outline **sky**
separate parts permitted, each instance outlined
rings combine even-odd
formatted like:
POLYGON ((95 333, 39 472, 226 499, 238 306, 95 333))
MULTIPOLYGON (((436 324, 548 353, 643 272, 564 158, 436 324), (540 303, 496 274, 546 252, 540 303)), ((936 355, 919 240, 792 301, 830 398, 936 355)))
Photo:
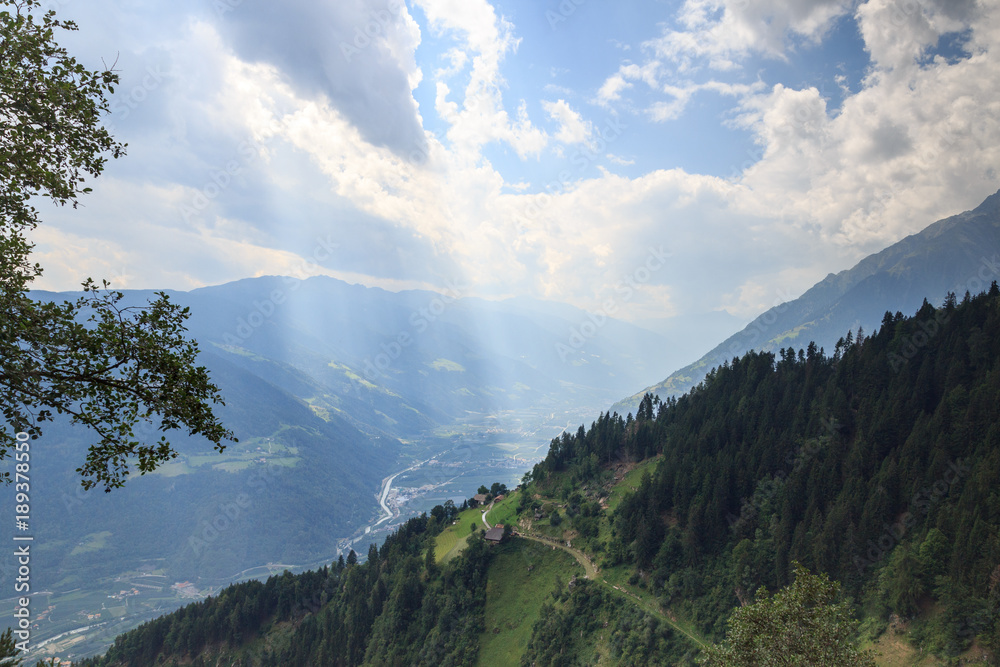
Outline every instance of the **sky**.
POLYGON ((1000 188, 1000 8, 998 0, 503 0, 49 0, 43 4, 80 27, 58 39, 89 68, 112 65, 121 77, 106 124, 128 147, 126 156, 110 163, 77 210, 40 205, 43 223, 32 237, 45 272, 37 288, 74 290, 85 277, 108 278, 116 288, 190 289, 260 275, 327 276, 393 290, 461 285, 465 295, 498 298, 525 296, 568 303, 635 321, 680 322, 709 315, 741 323, 939 219, 972 208, 1000 188))

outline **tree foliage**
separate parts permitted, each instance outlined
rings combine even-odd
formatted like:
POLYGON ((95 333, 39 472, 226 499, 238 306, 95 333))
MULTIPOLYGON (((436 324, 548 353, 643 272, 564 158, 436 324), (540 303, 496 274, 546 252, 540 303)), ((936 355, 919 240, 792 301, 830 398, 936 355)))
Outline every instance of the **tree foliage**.
POLYGON ((108 158, 124 155, 125 146, 114 139, 100 123, 119 77, 110 69, 89 71, 56 42, 56 30, 76 31, 75 23, 58 19, 52 10, 43 13, 38 0, 8 0, 0 14, 0 406, 6 426, 0 433, 0 460, 11 451, 18 431, 40 436, 42 424, 61 414, 93 431, 98 438, 79 469, 85 489, 103 484, 106 491, 124 484, 133 464, 143 474, 176 455, 164 435, 151 445, 135 435, 138 424, 151 423, 162 433, 182 428, 208 438, 220 452, 233 436, 213 414, 212 405, 223 401, 205 368, 195 364, 199 346, 185 337, 188 310, 171 303, 164 293, 144 307, 126 306, 123 294, 87 278, 80 298, 59 304, 39 302, 28 292, 32 282, 43 273, 40 265, 31 262, 32 245, 27 236, 40 222, 32 200, 45 197, 57 205, 77 205, 79 196, 90 191, 85 178, 99 176, 108 158))
POLYGON ((82 661, 82 667, 143 667, 157 665, 215 664, 221 654, 230 659, 238 651, 243 657, 234 663, 266 667, 293 665, 389 665, 464 666, 478 663, 478 640, 484 631, 487 572, 493 552, 482 540, 473 540, 462 554, 446 563, 428 568, 423 552, 442 524, 425 515, 408 520, 378 548, 371 546, 363 563, 352 549, 346 561, 295 576, 288 572, 263 582, 251 581, 230 586, 214 596, 153 620, 117 638, 105 656, 82 661), (276 627, 287 627, 287 631, 272 633, 276 627))
POLYGON ((876 667, 871 652, 860 651, 853 643, 857 623, 853 618, 849 605, 840 595, 840 586, 825 575, 813 575, 796 563, 794 583, 771 596, 765 592, 752 604, 737 609, 729 620, 729 631, 724 644, 707 648, 700 664, 715 667, 843 666, 857 667, 876 667))
POLYGON ((16 643, 13 636, 13 630, 8 627, 0 636, 0 664, 4 667, 18 667, 23 664, 23 657, 19 656, 20 652, 16 647, 16 643))

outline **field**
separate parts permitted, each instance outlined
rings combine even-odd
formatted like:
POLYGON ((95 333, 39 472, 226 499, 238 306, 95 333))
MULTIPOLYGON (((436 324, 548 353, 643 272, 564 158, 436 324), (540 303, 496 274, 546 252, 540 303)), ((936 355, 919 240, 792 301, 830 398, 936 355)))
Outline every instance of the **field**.
POLYGON ((501 502, 494 504, 493 508, 487 514, 487 521, 492 525, 501 524, 516 523, 517 506, 519 501, 519 492, 514 492, 505 497, 501 502))
POLYGON ((435 557, 438 562, 445 562, 460 553, 465 548, 473 523, 479 531, 485 528, 482 523, 480 508, 471 508, 460 513, 456 524, 450 526, 437 536, 435 546, 435 557))
POLYGON ((480 644, 479 665, 518 665, 530 639, 532 629, 539 617, 542 604, 547 600, 559 581, 564 588, 573 576, 583 576, 583 568, 565 551, 522 539, 514 538, 495 548, 500 550, 490 567, 485 616, 486 629, 480 644))
MULTIPOLYGON (((200 468, 209 467, 229 473, 235 473, 260 463, 289 467, 293 467, 301 461, 297 448, 288 446, 269 438, 254 438, 228 447, 224 453, 211 452, 199 454, 181 455, 176 459, 159 467, 153 474, 171 477, 193 473, 200 468)), ((283 427, 278 433, 287 429, 283 427)))

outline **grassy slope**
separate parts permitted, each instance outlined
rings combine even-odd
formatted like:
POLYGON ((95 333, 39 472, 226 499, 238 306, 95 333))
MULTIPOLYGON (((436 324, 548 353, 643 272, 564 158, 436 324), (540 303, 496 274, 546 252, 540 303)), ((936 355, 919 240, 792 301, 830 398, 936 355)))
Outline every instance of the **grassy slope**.
MULTIPOLYGON (((670 610, 662 609, 652 594, 640 587, 628 584, 627 580, 631 571, 623 567, 615 567, 601 572, 598 580, 645 611, 659 617, 690 637, 696 642, 704 641, 696 627, 685 619, 676 617, 670 610)), ((945 664, 931 656, 921 653, 900 637, 890 637, 888 632, 873 643, 866 643, 864 648, 874 648, 878 654, 877 663, 882 667, 934 667, 945 664)), ((606 500, 607 507, 602 518, 600 538, 605 538, 610 533, 607 518, 626 495, 639 486, 644 471, 653 472, 661 457, 641 462, 611 487, 606 500)), ((518 518, 515 514, 517 498, 513 496, 508 504, 507 498, 487 515, 491 523, 506 522, 516 523, 518 518)), ((525 646, 530 634, 530 628, 538 618, 534 616, 529 619, 525 617, 517 630, 509 630, 512 636, 523 630, 525 646)), ((493 655, 489 646, 504 646, 500 641, 490 643, 488 639, 484 643, 480 656, 493 655)), ((557 532, 554 528, 546 531, 548 520, 533 522, 535 532, 557 532)), ((562 552, 566 565, 579 571, 580 565, 566 553, 562 552)), ((492 633, 497 623, 490 623, 490 614, 488 601, 487 622, 487 634, 492 633)), ((572 571, 568 568, 561 576, 565 583, 572 575, 572 571)), ((556 503, 555 499, 542 497, 542 503, 556 503)), ((490 570, 490 586, 494 584, 494 571, 490 570)), ((559 529, 569 529, 568 520, 559 529)), ((505 630, 501 628, 501 633, 495 637, 505 637, 505 630)), ((512 581, 504 577, 505 587, 512 581)), ((516 662, 499 662, 495 664, 516 664, 516 662)), ((596 562, 600 556, 589 554, 596 562)), ((535 544, 545 551, 545 545, 535 544)))
POLYGON ((583 576, 583 569, 572 556, 564 551, 521 539, 513 539, 496 548, 500 550, 490 567, 485 617, 486 631, 482 637, 479 655, 479 665, 518 665, 530 639, 533 627, 538 619, 542 605, 557 585, 557 577, 565 587, 573 576, 583 576))
POLYGON ((451 525, 436 537, 435 557, 438 562, 449 560, 459 553, 465 547, 467 538, 471 533, 471 525, 475 524, 478 530, 484 529, 482 521, 480 508, 470 508, 460 513, 456 524, 451 525))
POLYGON ((926 655, 918 651, 901 637, 894 635, 890 632, 886 632, 873 643, 865 643, 862 647, 866 649, 873 649, 876 653, 876 663, 881 667, 938 667, 945 664, 932 656, 926 655))
MULTIPOLYGON (((574 576, 584 577, 584 569, 568 551, 525 539, 514 538, 494 548, 498 551, 489 571, 485 617, 485 631, 480 637, 479 665, 519 665, 542 609, 559 581, 565 587, 574 576)), ((615 595, 663 621, 698 644, 706 641, 693 624, 662 607, 654 595, 640 586, 629 584, 630 569, 619 566, 599 571, 595 577, 597 582, 615 595)), ((876 663, 881 667, 940 667, 944 663, 917 650, 900 635, 887 632, 873 641, 864 642, 863 648, 873 648, 877 653, 876 663)), ((457 522, 443 531, 436 539, 435 554, 439 562, 450 560, 464 549, 471 534, 470 525, 475 524, 477 533, 483 531, 481 508, 470 508, 459 515, 457 522)), ((659 458, 642 462, 609 489, 601 529, 602 537, 607 529, 607 517, 625 495, 638 486, 643 473, 659 463, 659 458)), ((603 632, 593 636, 565 638, 574 645, 582 641, 594 665, 614 665, 608 638, 603 632)), ((492 523, 517 523, 520 518, 533 519, 532 509, 519 517, 516 513, 519 494, 514 493, 490 510, 487 519, 492 523)), ((263 645, 277 645, 287 641, 288 628, 282 624, 233 655, 257 655, 263 645)), ((534 522, 536 532, 559 532, 570 528, 568 519, 557 529, 550 527, 547 520, 534 522), (551 529, 538 531, 539 527, 551 529)), ((553 512, 560 501, 554 498, 541 497, 541 503, 550 505, 553 512)), ((596 564, 600 559, 599 554, 587 553, 596 564)), ((222 664, 233 664, 223 659, 222 664)))
POLYGON ((638 488, 641 482, 643 474, 647 471, 651 476, 662 459, 661 455, 640 463, 612 488, 607 499, 608 511, 613 512, 617 507, 625 496, 638 488))
MULTIPOLYGON (((467 540, 471 532, 471 524, 475 524, 478 531, 486 529, 482 519, 482 508, 471 508, 460 513, 456 524, 450 526, 437 536, 435 544, 435 557, 438 562, 446 562, 460 553, 467 544, 467 540)), ((497 504, 487 513, 487 519, 492 525, 516 521, 516 511, 518 500, 518 493, 513 493, 497 504)))
POLYGON ((504 500, 494 504, 492 509, 487 514, 487 520, 491 525, 502 524, 506 524, 516 521, 517 511, 517 505, 519 501, 520 492, 514 492, 505 497, 504 500))

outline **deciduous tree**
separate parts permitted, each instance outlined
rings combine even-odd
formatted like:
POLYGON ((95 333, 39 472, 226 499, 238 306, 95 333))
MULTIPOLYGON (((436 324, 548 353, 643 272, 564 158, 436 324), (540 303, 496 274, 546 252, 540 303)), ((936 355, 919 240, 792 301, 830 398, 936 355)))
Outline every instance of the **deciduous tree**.
POLYGON ((701 662, 710 667, 760 667, 813 665, 817 666, 874 667, 876 663, 870 652, 858 650, 853 640, 857 624, 846 601, 841 599, 839 583, 830 581, 826 575, 813 575, 796 563, 794 583, 771 596, 764 593, 754 603, 737 609, 730 618, 726 641, 720 646, 713 646, 706 650, 701 662))
POLYGON ((29 292, 32 282, 42 274, 42 266, 31 261, 32 245, 26 236, 40 223, 34 201, 47 198, 56 205, 77 207, 78 197, 90 191, 85 178, 101 175, 108 157, 119 158, 126 149, 101 125, 119 76, 110 68, 91 72, 56 43, 56 32, 77 30, 72 22, 58 19, 54 11, 43 11, 38 0, 5 0, 0 10, 0 406, 4 422, 0 435, 0 460, 14 449, 16 433, 40 436, 42 425, 60 414, 90 429, 97 437, 79 471, 85 489, 103 484, 106 490, 122 486, 134 465, 143 474, 177 455, 164 434, 151 444, 136 436, 136 426, 148 422, 164 433, 178 428, 207 438, 221 452, 224 441, 235 439, 213 414, 212 406, 224 402, 204 367, 195 365, 199 346, 185 335, 188 310, 171 302, 164 293, 143 307, 126 306, 122 292, 110 291, 108 283, 84 280, 82 297, 62 303, 38 302, 29 292))

